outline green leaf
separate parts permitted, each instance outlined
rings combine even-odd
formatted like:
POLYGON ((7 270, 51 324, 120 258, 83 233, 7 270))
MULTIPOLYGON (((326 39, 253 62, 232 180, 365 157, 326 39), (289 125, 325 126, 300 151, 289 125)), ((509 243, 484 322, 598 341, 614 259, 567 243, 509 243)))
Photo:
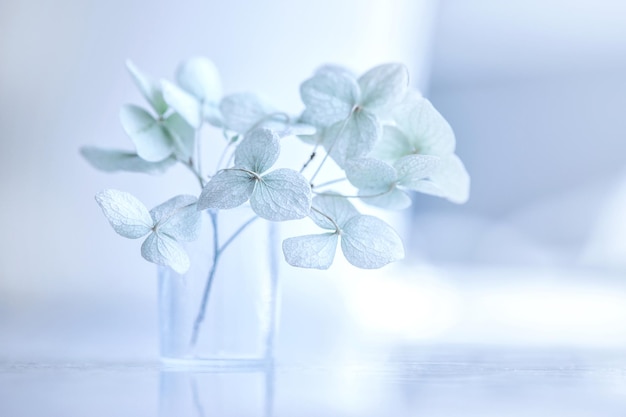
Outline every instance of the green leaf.
POLYGON ((205 57, 193 57, 179 64, 176 75, 177 83, 186 91, 191 94, 200 101, 218 103, 221 97, 221 83, 219 73, 214 63, 205 57))
POLYGON ((254 176, 249 173, 236 169, 229 169, 218 172, 204 187, 199 198, 198 205, 199 210, 210 208, 221 209, 228 209, 236 207, 246 202, 250 197, 255 188, 256 180, 254 176))
POLYGON ((282 247, 286 262, 291 265, 297 267, 321 269, 324 270, 329 268, 333 262, 336 251, 338 240, 338 234, 333 232, 321 234, 301 236, 289 238, 283 241, 282 247))
POLYGON ((169 168, 176 163, 175 159, 170 157, 158 162, 149 162, 139 157, 136 153, 118 150, 110 150, 87 146, 80 148, 81 155, 96 169, 107 172, 125 171, 132 172, 139 172, 149 174, 162 174, 169 168))
POLYGON ((149 235, 143 243, 141 247, 141 253, 144 258, 149 261, 156 264, 170 267, 179 274, 185 273, 190 268, 190 261, 188 255, 179 243, 174 239, 162 233, 156 232, 149 235))
POLYGON ((154 222, 156 232, 168 235, 178 241, 192 241, 197 239, 200 231, 201 217, 201 213, 196 207, 197 199, 195 196, 187 195, 180 195, 170 199, 151 210, 150 214, 154 222))
POLYGON ((133 239, 142 237, 151 232, 153 221, 146 207, 136 198, 129 193, 111 189, 106 189, 96 194, 95 198, 107 219, 115 231, 122 236, 133 239))
POLYGON ((346 70, 339 67, 333 67, 327 66, 318 70, 314 76, 301 84, 300 91, 302 100, 306 106, 307 117, 308 121, 319 126, 328 126, 345 119, 351 114, 354 107, 358 102, 360 94, 358 85, 355 78, 346 70))
POLYGON ((375 217, 371 216, 361 215, 352 218, 343 226, 341 244, 342 250, 347 260, 352 264, 360 268, 370 269, 379 268, 391 262, 399 260, 404 258, 404 249, 401 239, 393 229, 383 221, 375 217))
POLYGON ((163 97, 160 84, 156 81, 141 71, 128 59, 126 63, 127 68, 137 86, 144 97, 152 107, 159 115, 163 115, 167 111, 168 106, 163 97))
POLYGON ((168 105, 174 109, 181 116, 195 129, 199 128, 202 124, 203 120, 203 107, 196 97, 185 91, 179 87, 163 79, 161 82, 164 98, 168 105))
POLYGON ((384 64, 373 68, 361 76, 358 80, 359 85, 361 89, 361 98, 360 102, 361 106, 373 112, 388 110, 403 99, 408 87, 409 76, 407 68, 401 64, 392 63, 390 64, 384 64))
POLYGON ((370 153, 381 134, 381 127, 375 115, 365 110, 360 110, 352 114, 347 120, 338 122, 328 128, 324 132, 323 143, 325 148, 333 159, 339 166, 343 168, 348 160, 351 159, 364 156, 370 153))
POLYGON ((260 175, 272 166, 278 159, 280 152, 280 141, 278 136, 274 131, 263 128, 259 128, 249 132, 238 146, 235 152, 235 159, 234 161, 235 167, 244 168, 260 175))
POLYGON ((167 129, 163 126, 149 113, 140 107, 133 105, 125 105, 121 107, 120 116, 121 122, 125 131, 134 143, 137 150, 137 154, 146 161, 155 162, 161 161, 169 157, 172 153, 174 148, 172 139, 167 129))
POLYGON ((262 176, 261 181, 258 182, 250 199, 251 209, 262 218, 273 221, 284 221, 304 218, 309 214, 311 207, 311 198, 312 196, 310 186, 306 178, 294 170, 283 168, 271 172, 262 176))

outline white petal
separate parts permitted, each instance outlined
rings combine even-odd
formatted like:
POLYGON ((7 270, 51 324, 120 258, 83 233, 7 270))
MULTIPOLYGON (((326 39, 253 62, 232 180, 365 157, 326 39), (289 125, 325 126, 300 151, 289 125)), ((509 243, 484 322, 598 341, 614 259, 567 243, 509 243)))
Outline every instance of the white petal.
POLYGON ((263 176, 257 185, 250 199, 251 207, 256 214, 268 220, 275 221, 284 221, 304 218, 309 214, 311 206, 311 191, 309 183, 303 176, 294 170, 282 168, 271 172, 263 176))
POLYGON ((221 97, 221 83, 219 73, 214 63, 205 57, 193 57, 183 62, 178 67, 176 75, 177 83, 185 90, 201 101, 218 103, 221 97))
POLYGON ((397 172, 393 167, 383 161, 371 158, 355 158, 346 162, 345 167, 345 171, 348 179, 355 187, 375 193, 379 193, 388 190, 392 189, 397 177, 397 172))
POLYGON ((168 130, 173 141, 175 152, 180 159, 187 160, 193 155, 195 146, 195 129, 188 123, 177 113, 173 113, 163 121, 163 126, 168 130))
POLYGON ((367 155, 373 149, 374 145, 381 135, 381 127, 375 115, 365 110, 354 112, 347 121, 341 121, 336 123, 324 131, 323 145, 340 167, 344 167, 347 160, 367 155))
MULTIPOLYGON (((355 207, 344 197, 337 195, 317 195, 312 202, 312 207, 318 210, 333 219, 333 220, 340 228, 349 220, 353 217, 359 215, 359 213, 355 207)), ((331 230, 335 230, 336 228, 333 223, 323 216, 318 213, 314 210, 312 210, 310 216, 313 221, 320 227, 331 230)))
POLYGON ((456 142, 453 130, 445 119, 433 106, 429 101, 416 92, 413 92, 406 95, 405 99, 394 113, 394 117, 400 129, 406 134, 410 141, 413 149, 413 153, 436 155, 448 155, 454 152, 456 142))
POLYGON ((454 203, 461 204, 465 203, 469 198, 470 182, 470 178, 462 162, 455 154, 442 159, 438 168, 434 173, 430 175, 428 182, 416 184, 412 189, 428 194, 443 197, 454 203))
POLYGON ((149 113, 140 107, 133 105, 125 105, 121 107, 120 115, 120 119, 124 129, 135 145, 139 156, 143 159, 152 162, 164 160, 172 154, 174 148, 172 139, 168 131, 149 113))
POLYGON ((197 197, 189 195, 178 195, 157 206, 149 212, 152 217, 157 231, 167 235, 179 241, 192 241, 197 239, 200 231, 201 213, 196 207, 197 197))
POLYGON ((111 189, 106 189, 96 194, 95 199, 100 206, 109 222, 115 231, 122 236, 133 239, 144 236, 150 232, 153 225, 153 221, 146 207, 136 198, 129 193, 111 189))
POLYGON ((333 232, 321 234, 301 236, 289 238, 282 242, 283 252, 287 263, 293 266, 306 268, 327 269, 332 265, 336 251, 338 239, 338 234, 333 232))
POLYGON ((219 171, 204 187, 198 201, 198 209, 201 210, 209 208, 224 209, 228 209, 236 207, 246 202, 250 197, 255 187, 256 179, 248 173, 234 169, 219 171))
POLYGON ((372 194, 371 191, 365 190, 360 190, 359 193, 361 201, 370 205, 391 210, 401 210, 410 206, 412 202, 411 198, 403 191, 395 187, 380 195, 372 194))
POLYGON ((404 255, 404 250, 402 242, 400 238, 392 228, 384 222, 376 217, 363 215, 354 217, 346 223, 342 231, 341 247, 345 257, 352 264, 358 267, 368 269, 379 268, 391 262, 403 259, 404 255))
POLYGON ((395 126, 387 125, 383 127, 381 138, 377 141, 372 151, 369 156, 374 158, 381 159, 387 162, 392 163, 404 156, 416 153, 419 151, 411 144, 411 142, 407 135, 395 126))
POLYGON ((238 146, 235 152, 235 158, 234 163, 236 167, 241 167, 256 173, 260 174, 264 172, 274 164, 278 158, 280 153, 280 141, 278 135, 270 129, 260 128, 249 132, 238 146))
POLYGON ((429 155, 409 155, 399 159, 394 165, 398 174, 398 181, 399 185, 409 188, 413 188, 414 184, 427 178, 440 169, 439 167, 442 160, 440 157, 429 155))
POLYGON ((168 105, 174 109, 179 114, 194 128, 198 129, 201 125, 203 120, 202 107, 197 98, 175 85, 163 79, 161 82, 164 98, 168 105))
POLYGON ((239 133, 246 133, 261 121, 268 115, 274 112, 274 109, 272 108, 255 95, 250 93, 240 93, 227 96, 222 99, 219 107, 222 114, 225 127, 239 133))
POLYGON ((117 150, 102 149, 95 147, 82 147, 80 151, 83 157, 96 169, 107 172, 125 171, 134 172, 140 172, 150 174, 160 174, 176 163, 175 159, 171 157, 158 162, 149 162, 139 157, 136 153, 117 150))
POLYGON ((409 76, 407 68, 401 64, 392 63, 390 64, 383 64, 371 69, 359 78, 358 82, 361 89, 361 105, 371 111, 375 112, 388 110, 393 106, 402 100, 407 91, 409 76))
POLYGON ((156 81, 141 71, 128 59, 126 63, 127 68, 137 86, 145 98, 157 113, 160 115, 164 114, 167 110, 168 106, 163 97, 160 84, 156 81))
POLYGON ((151 233, 142 244, 141 251, 142 256, 147 260, 156 264, 170 267, 179 274, 183 274, 189 269, 190 263, 189 257, 180 244, 172 238, 166 235, 158 233, 151 233))
POLYGON ((340 120, 345 120, 351 113, 359 98, 359 87, 354 77, 350 76, 347 71, 336 67, 325 67, 321 69, 311 78, 302 83, 300 88, 301 98, 305 104, 309 122, 321 126, 328 126, 340 120))

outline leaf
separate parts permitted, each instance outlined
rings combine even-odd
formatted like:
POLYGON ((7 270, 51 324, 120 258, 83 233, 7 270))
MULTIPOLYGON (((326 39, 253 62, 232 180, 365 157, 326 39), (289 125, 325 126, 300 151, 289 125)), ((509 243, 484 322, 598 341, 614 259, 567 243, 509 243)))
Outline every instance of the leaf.
POLYGON ((454 152, 456 142, 454 133, 451 127, 445 119, 433 106, 429 101, 416 92, 410 92, 394 112, 394 117, 399 129, 405 133, 409 140, 414 153, 437 155, 448 155, 454 152))
POLYGON ((219 73, 214 63, 205 57, 193 57, 179 64, 176 75, 177 83, 186 91, 194 96, 200 101, 217 103, 221 97, 221 83, 219 73))
POLYGON ((203 121, 202 107, 197 98, 175 85, 166 80, 162 80, 161 82, 164 98, 168 105, 174 109, 179 114, 194 128, 196 129, 200 127, 203 121))
MULTIPOLYGON (((333 219, 340 228, 349 220, 353 217, 360 214, 357 210, 346 198, 339 195, 317 195, 312 202, 312 207, 313 207, 333 219)), ((336 230, 335 225, 325 217, 313 210, 309 213, 311 218, 319 227, 330 230, 336 230)))
POLYGON ((102 171, 109 172, 123 171, 147 173, 148 174, 162 174, 169 168, 176 163, 175 159, 170 157, 158 162, 149 162, 139 157, 136 153, 118 150, 110 150, 87 146, 80 148, 81 155, 95 168, 102 171))
POLYGON ((236 132, 244 134, 247 132, 270 114, 275 111, 255 95, 250 93, 238 93, 224 97, 220 103, 219 108, 223 117, 225 127, 236 132))
POLYGON ((115 231, 122 236, 133 239, 142 237, 151 232, 153 224, 152 218, 146 207, 136 198, 129 193, 111 189, 106 189, 96 194, 95 198, 109 222, 115 231))
POLYGON ((167 158, 172 154, 173 148, 173 144, 172 139, 168 131, 154 119, 152 115, 140 107, 133 105, 125 105, 121 107, 120 116, 121 122, 125 131, 134 143, 137 150, 137 154, 146 161, 155 162, 161 161, 167 158))
POLYGON ((345 120, 352 112, 353 108, 358 101, 360 93, 358 84, 354 78, 345 70, 338 67, 325 67, 317 71, 314 76, 301 84, 300 91, 302 100, 305 104, 309 122, 319 126, 329 126, 341 120, 345 120))
POLYGON ((351 218, 343 227, 342 232, 341 246, 344 255, 349 262, 354 265, 361 268, 370 269, 379 268, 391 262, 403 259, 404 255, 404 249, 401 239, 391 227, 381 220, 373 216, 362 215, 351 218))
POLYGON ((359 78, 358 82, 361 89, 361 106, 373 112, 388 109, 402 100, 407 90, 409 78, 408 70, 403 64, 391 63, 377 66, 368 71, 359 78))
POLYGON ((244 168, 253 172, 260 174, 266 171, 275 163, 279 156, 280 152, 280 143, 278 135, 269 129, 259 128, 249 132, 238 146, 235 152, 235 158, 234 163, 236 167, 244 168))
POLYGON ((177 113, 172 113, 163 121, 163 125, 169 132, 173 142, 174 151, 180 159, 186 161, 193 156, 195 144, 195 137, 196 133, 194 129, 190 124, 186 122, 184 118, 177 113))
POLYGON ((204 187, 199 198, 197 206, 200 211, 209 208, 224 209, 228 209, 236 207, 246 202, 250 197, 255 188, 256 180, 251 174, 237 169, 229 169, 218 172, 204 187))
POLYGON ((195 196, 187 195, 180 195, 170 199, 151 210, 150 214, 154 222, 156 232, 168 235, 178 241, 192 241, 197 239, 200 231, 201 213, 196 207, 197 199, 195 196))
POLYGON ((251 209, 262 218, 273 221, 284 221, 304 218, 309 214, 311 206, 311 190, 308 181, 299 173, 291 169, 281 168, 262 176, 255 189, 250 199, 251 209))
POLYGON ((339 166, 343 168, 347 160, 367 155, 372 149, 381 134, 381 127, 375 115, 365 110, 361 110, 352 114, 347 120, 338 122, 325 130, 323 141, 324 146, 331 156, 339 166))
POLYGON ((179 274, 185 273, 190 268, 190 261, 188 256, 180 244, 170 237, 164 234, 156 232, 149 235, 143 243, 141 247, 141 255, 147 260, 153 263, 170 267, 179 274))
POLYGON ((126 66, 136 85, 144 97, 152 107, 159 115, 163 115, 168 110, 168 106, 163 97, 162 91, 159 83, 141 71, 129 60, 126 61, 126 66))
POLYGON ((332 265, 336 251, 338 240, 338 234, 334 232, 321 234, 294 237, 285 239, 282 246, 286 262, 293 266, 306 268, 327 269, 332 265))

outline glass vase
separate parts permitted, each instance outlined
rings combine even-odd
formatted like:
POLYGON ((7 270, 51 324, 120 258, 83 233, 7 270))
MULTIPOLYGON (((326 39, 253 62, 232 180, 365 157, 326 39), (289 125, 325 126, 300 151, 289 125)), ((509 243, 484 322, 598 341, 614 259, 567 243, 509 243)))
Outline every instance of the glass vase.
POLYGON ((277 329, 278 295, 278 254, 280 243, 277 237, 277 224, 256 218, 248 206, 235 209, 204 213, 201 237, 185 247, 192 263, 189 271, 182 275, 167 267, 158 267, 160 347, 162 361, 170 365, 234 367, 252 368, 266 366, 273 358, 273 347, 277 329))

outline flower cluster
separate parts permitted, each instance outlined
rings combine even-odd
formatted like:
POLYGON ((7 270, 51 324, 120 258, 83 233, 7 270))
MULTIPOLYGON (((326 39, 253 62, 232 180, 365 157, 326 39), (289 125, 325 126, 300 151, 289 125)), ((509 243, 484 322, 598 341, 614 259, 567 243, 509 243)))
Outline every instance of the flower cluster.
POLYGON ((349 263, 362 268, 378 268, 404 257, 403 244, 395 231, 379 218, 359 212, 353 201, 389 209, 404 209, 412 203, 408 192, 415 191, 442 197, 456 203, 466 202, 469 192, 469 177, 461 161, 455 154, 455 136, 450 126, 429 101, 408 87, 409 76, 405 66, 393 63, 377 66, 359 77, 343 67, 323 66, 299 87, 305 109, 295 116, 275 109, 254 94, 241 93, 222 96, 219 74, 211 60, 198 57, 183 62, 176 72, 176 83, 151 78, 129 62, 127 66, 132 78, 152 109, 147 109, 134 105, 123 105, 120 115, 122 126, 136 148, 134 152, 83 146, 81 153, 95 168, 105 171, 126 171, 161 174, 176 164, 183 164, 193 173, 202 188, 197 196, 179 195, 149 211, 138 199, 126 192, 109 189, 96 194, 96 200, 115 231, 126 238, 146 238, 141 249, 142 256, 149 261, 184 273, 189 267, 190 261, 181 243, 195 240, 199 234, 202 212, 209 213, 216 228, 216 212, 248 204, 258 217, 271 221, 283 221, 309 218, 322 229, 323 233, 287 238, 282 247, 286 262, 297 267, 327 269, 333 263, 338 244, 349 263), (277 167, 282 141, 299 138, 306 147, 302 167, 277 167), (200 149, 220 148, 223 153, 210 173, 202 172, 200 149), (224 140, 200 147, 207 126, 221 130, 224 140), (316 184, 317 177, 330 168, 341 172, 340 178, 316 184))

